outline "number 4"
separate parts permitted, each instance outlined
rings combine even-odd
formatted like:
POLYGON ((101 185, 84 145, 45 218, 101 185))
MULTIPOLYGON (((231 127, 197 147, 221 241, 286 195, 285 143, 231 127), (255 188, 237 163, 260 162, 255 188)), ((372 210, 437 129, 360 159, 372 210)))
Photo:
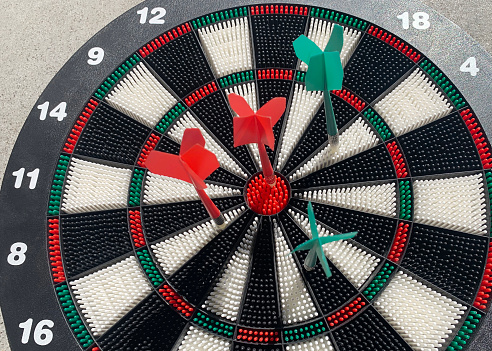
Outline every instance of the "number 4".
POLYGON ((480 70, 477 66, 477 62, 475 57, 470 57, 461 65, 460 70, 462 72, 469 73, 473 76, 477 76, 477 74, 480 70))
MULTIPOLYGON (((51 117, 57 118, 58 121, 63 121, 63 119, 68 116, 67 115, 66 110, 67 104, 66 102, 62 102, 56 106, 49 114, 50 118, 51 117)), ((41 110, 40 116, 40 120, 44 121, 47 117, 50 103, 46 102, 41 105, 37 106, 38 109, 41 110)))

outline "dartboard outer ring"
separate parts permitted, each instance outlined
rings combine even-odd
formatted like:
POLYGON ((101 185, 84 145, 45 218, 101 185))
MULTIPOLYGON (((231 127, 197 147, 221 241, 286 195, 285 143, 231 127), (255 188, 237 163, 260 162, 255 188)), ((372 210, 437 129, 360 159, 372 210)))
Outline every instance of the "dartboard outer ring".
MULTIPOLYGON (((2 240, 5 244, 0 246, 1 270, 0 300, 12 351, 47 349, 32 343, 26 344, 21 343, 22 332, 18 325, 30 317, 35 321, 49 319, 54 322, 53 332, 54 338, 49 346, 50 350, 81 350, 67 324, 53 289, 48 260, 46 216, 54 169, 59 157, 62 144, 81 111, 94 91, 121 63, 147 43, 169 29, 203 15, 236 6, 246 6, 266 3, 258 1, 237 1, 232 4, 228 0, 201 1, 183 0, 166 3, 166 22, 163 26, 141 25, 136 11, 146 6, 151 8, 163 5, 160 0, 147 0, 118 18, 88 41, 62 68, 41 95, 35 106, 48 101, 66 101, 68 117, 61 124, 53 120, 39 121, 39 110, 35 107, 31 112, 17 140, 8 165, 0 196, 2 240), (15 189, 12 173, 21 168, 41 168, 38 185, 34 191, 26 187, 15 189), (10 245, 17 242, 24 242, 29 246, 26 262, 19 266, 8 265, 6 258, 10 252, 10 245), (87 52, 94 47, 104 47, 107 54, 105 60, 98 66, 87 66, 87 52)), ((354 0, 335 3, 315 0, 305 0, 302 4, 326 8, 350 14, 376 24, 400 37, 423 53, 439 67, 461 91, 478 116, 486 134, 492 135, 492 117, 489 106, 492 96, 490 85, 492 78, 492 57, 461 29, 428 7, 414 0, 388 2, 383 4, 377 0, 354 0), (410 13, 425 11, 432 16, 432 27, 426 31, 404 30, 395 17, 406 11, 410 13), (473 78, 459 71, 460 64, 473 54, 480 63, 480 74, 473 78)), ((488 350, 492 348, 492 317, 488 315, 469 350, 488 350)), ((299 5, 298 1, 282 0, 268 2, 299 5)))

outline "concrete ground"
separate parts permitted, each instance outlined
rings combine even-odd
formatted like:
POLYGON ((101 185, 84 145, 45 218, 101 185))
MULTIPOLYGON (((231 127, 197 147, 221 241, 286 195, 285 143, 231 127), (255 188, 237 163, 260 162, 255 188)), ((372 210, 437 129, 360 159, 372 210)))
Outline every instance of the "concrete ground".
MULTIPOLYGON (((0 13, 0 43, 3 48, 0 52, 0 60, 2 67, 2 83, 0 87, 0 183, 3 178, 4 170, 15 141, 25 120, 40 94, 56 73, 75 51, 97 32, 119 15, 141 2, 141 0, 72 0, 68 1, 52 0, 18 0, 16 1, 4 1, 0 13)), ((464 29, 488 51, 492 53, 492 29, 488 24, 492 17, 492 0, 422 0, 425 4, 429 5, 464 29)), ((0 314, 0 351, 10 351, 3 326, 3 320, 0 314)), ((382 3, 394 0, 381 0, 382 3)))

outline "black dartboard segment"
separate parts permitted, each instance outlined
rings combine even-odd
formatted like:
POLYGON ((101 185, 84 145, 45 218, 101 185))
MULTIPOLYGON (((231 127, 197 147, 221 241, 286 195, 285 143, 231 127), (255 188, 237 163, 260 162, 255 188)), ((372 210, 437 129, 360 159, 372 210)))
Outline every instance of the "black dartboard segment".
POLYGON ((195 90, 215 79, 200 45, 195 33, 188 33, 175 39, 158 49, 145 58, 150 65, 176 94, 183 98, 194 90, 195 90))
POLYGON ((367 102, 371 103, 407 73, 416 64, 402 53, 375 37, 370 35, 365 35, 361 41, 345 70, 344 85, 367 102))
POLYGON ((411 238, 402 266, 463 301, 472 302, 481 278, 486 259, 488 242, 487 238, 418 224, 414 224, 411 238))
POLYGON ((62 243, 64 255, 64 260, 66 273, 69 277, 77 275, 126 254, 133 250, 128 238, 128 229, 127 214, 125 210, 108 212, 68 215, 61 217, 62 237, 62 243))
POLYGON ((19 139, 7 171, 0 198, 2 238, 0 299, 13 351, 38 350, 128 351, 145 350, 283 351, 296 350, 410 350, 409 345, 440 351, 490 349, 490 345, 476 347, 471 343, 480 329, 489 332, 491 275, 490 200, 492 177, 486 101, 492 101, 488 77, 489 57, 465 44, 450 53, 451 40, 470 40, 451 25, 444 34, 436 13, 430 13, 428 30, 404 30, 396 18, 407 7, 410 23, 418 6, 411 0, 404 3, 370 0, 331 4, 344 12, 286 0, 288 4, 240 4, 234 9, 224 0, 195 2, 184 0, 165 3, 164 25, 155 25, 163 5, 147 0, 93 38, 60 72, 37 103, 19 139), (234 148, 233 115, 225 95, 235 90, 260 107, 275 97, 286 97, 287 110, 274 129, 276 149, 268 151, 271 160, 285 168, 277 170, 287 179, 327 145, 325 106, 320 99, 301 96, 307 74, 294 52, 292 42, 303 33, 323 47, 334 23, 344 26, 345 81, 342 90, 330 93, 342 142, 343 132, 361 118, 341 144, 339 160, 289 184, 293 195, 283 212, 271 217, 256 214, 247 208, 246 177, 258 171, 249 147, 234 148), (230 167, 217 169, 207 179, 215 205, 232 221, 225 229, 215 227, 203 205, 180 182, 150 175, 144 162, 152 150, 179 155, 180 132, 190 116, 206 131, 209 149, 231 158, 230 167), (340 232, 358 231, 356 238, 323 246, 332 274, 329 279, 319 264, 310 272, 303 267, 307 251, 285 256, 308 239, 307 198, 312 198, 317 223, 340 232), (433 212, 449 219, 472 210, 480 220, 480 235, 463 234, 453 223, 432 222, 433 212), (398 94, 395 88, 418 68, 437 90, 421 94, 422 84, 406 88, 412 93, 398 94), (49 101, 48 115, 63 100, 67 105, 64 121, 40 117, 40 106, 49 101), (452 111, 446 117, 427 115, 433 106, 423 106, 434 95, 452 111), (101 47, 106 54, 100 65, 88 65, 87 49, 101 47), (399 38, 415 38, 421 47, 432 40, 432 58, 399 38), (445 186, 448 178, 471 184, 471 192, 445 186), (375 113, 377 101, 392 94, 385 111, 375 113), (39 329, 53 332, 53 339, 39 345, 39 329), (396 35, 379 28, 386 12, 396 35), (474 76, 465 70, 473 68, 472 54, 481 70, 474 76), (433 179, 437 185, 419 187, 415 185, 433 179), (354 149, 359 138, 369 143, 354 149), (424 119, 415 129, 412 119, 424 119), (431 59, 447 69, 443 73, 431 59), (291 134, 300 140, 289 144, 291 134), (462 180, 473 172, 473 180, 462 180), (90 213, 73 213, 88 208, 90 213))
POLYGON ((384 145, 379 145, 373 148, 355 156, 326 168, 293 182, 293 186, 297 188, 308 188, 322 186, 334 185, 348 183, 361 183, 373 180, 386 180, 396 178, 395 169, 389 153, 384 145))
MULTIPOLYGON (((187 202, 150 206, 142 209, 142 217, 146 232, 147 241, 152 242, 165 237, 176 232, 198 223, 210 217, 200 201, 187 202)), ((230 197, 232 198, 216 199, 213 201, 220 210, 226 211, 244 202, 243 197, 230 197)))
POLYGON ((149 297, 144 300, 120 321, 102 337, 99 343, 104 350, 123 351, 127 351, 144 350, 148 351, 155 350, 172 350, 172 346, 176 342, 186 325, 186 320, 182 318, 154 292, 149 297))
POLYGON ((150 129, 131 118, 114 109, 108 105, 103 103, 99 105, 90 118, 76 146, 74 153, 80 155, 88 156, 100 159, 134 165, 147 138, 150 133, 150 129))
POLYGON ((400 144, 409 163, 412 175, 415 176, 471 171, 481 169, 481 162, 474 142, 465 124, 457 112, 451 116, 445 117, 433 123, 399 138, 400 144))
POLYGON ((213 285, 223 266, 227 263, 227 259, 237 246, 242 237, 246 232, 253 214, 249 211, 240 217, 225 230, 218 235, 197 254, 174 274, 169 280, 172 285, 190 302, 195 305, 199 305, 213 285))
POLYGON ((295 69, 297 65, 298 60, 292 45, 293 41, 306 32, 307 16, 274 14, 276 15, 256 15, 251 17, 254 42, 254 47, 256 55, 256 68, 278 68, 295 69))
POLYGON ((365 351, 375 350, 396 351, 411 351, 412 349, 394 330, 373 307, 368 307, 362 314, 333 332, 333 335, 340 351, 356 350, 365 351))
POLYGON ((278 290, 276 284, 275 251, 273 245, 272 231, 271 224, 268 217, 264 217, 261 223, 261 227, 258 233, 253 254, 253 259, 248 288, 245 297, 240 320, 240 324, 244 326, 260 328, 278 328, 281 320, 280 315, 279 299, 278 290))

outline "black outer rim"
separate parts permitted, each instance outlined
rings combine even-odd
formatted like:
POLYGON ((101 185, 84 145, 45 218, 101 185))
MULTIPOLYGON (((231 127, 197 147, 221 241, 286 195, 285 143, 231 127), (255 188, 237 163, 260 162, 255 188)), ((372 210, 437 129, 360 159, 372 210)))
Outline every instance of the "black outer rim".
MULTIPOLYGON (((48 267, 46 224, 47 202, 54 170, 66 135, 96 87, 117 67, 144 44, 169 29, 204 14, 235 6, 269 3, 299 3, 293 0, 247 1, 232 2, 225 0, 204 1, 197 3, 191 0, 183 0, 165 5, 167 13, 165 25, 140 25, 136 11, 146 6, 151 7, 164 6, 160 0, 147 0, 119 17, 83 45, 56 75, 39 98, 35 106, 47 101, 57 103, 66 100, 68 117, 61 123, 53 120, 39 121, 37 107, 31 111, 14 147, 5 173, 0 200, 2 211, 0 219, 4 244, 0 248, 0 280, 0 300, 10 343, 12 350, 45 350, 31 341, 25 345, 21 343, 22 331, 17 325, 33 317, 34 325, 44 319, 52 319, 56 325, 52 329, 55 336, 48 348, 56 350, 81 350, 66 322, 54 293, 48 267), (26 188, 14 189, 14 178, 10 174, 23 167, 28 171, 40 167, 38 186, 34 191, 26 188), (12 243, 25 242, 28 246, 26 262, 20 266, 10 266, 6 260, 12 243), (98 67, 85 64, 88 50, 96 46, 104 47, 106 54, 105 60, 98 67)), ((383 6, 378 0, 355 0, 334 3, 318 0, 304 0, 303 4, 323 7, 352 14, 374 23, 384 23, 384 28, 399 36, 427 55, 450 79, 461 91, 477 114, 487 134, 492 136, 492 116, 486 105, 492 98, 489 83, 492 77, 492 58, 465 33, 449 21, 418 1, 393 1, 383 6), (434 20, 432 29, 426 32, 404 31, 398 21, 388 21, 388 17, 393 18, 404 11, 428 11, 434 20), (459 66, 471 54, 481 62, 481 74, 475 80, 459 72, 459 66), (445 41, 450 37, 457 41, 445 41)), ((492 318, 488 315, 470 350, 489 350, 492 337, 492 318)))

